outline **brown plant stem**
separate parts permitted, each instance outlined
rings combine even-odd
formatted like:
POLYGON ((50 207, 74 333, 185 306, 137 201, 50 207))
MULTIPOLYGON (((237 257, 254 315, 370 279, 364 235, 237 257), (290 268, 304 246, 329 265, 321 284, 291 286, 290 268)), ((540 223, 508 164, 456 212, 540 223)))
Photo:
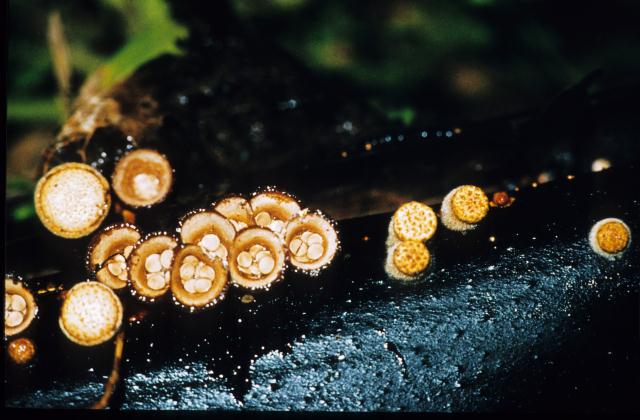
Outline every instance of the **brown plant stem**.
POLYGON ((114 357, 112 369, 109 377, 105 385, 105 389, 101 399, 90 407, 92 409, 102 409, 107 408, 115 391, 120 378, 120 368, 124 342, 124 331, 120 331, 116 337, 114 349, 114 357))
POLYGON ((70 111, 70 96, 71 74, 72 72, 70 60, 70 51, 68 43, 64 33, 64 28, 60 14, 57 10, 50 14, 48 19, 47 38, 50 51, 53 63, 53 67, 56 78, 63 107, 64 117, 67 118, 70 111))

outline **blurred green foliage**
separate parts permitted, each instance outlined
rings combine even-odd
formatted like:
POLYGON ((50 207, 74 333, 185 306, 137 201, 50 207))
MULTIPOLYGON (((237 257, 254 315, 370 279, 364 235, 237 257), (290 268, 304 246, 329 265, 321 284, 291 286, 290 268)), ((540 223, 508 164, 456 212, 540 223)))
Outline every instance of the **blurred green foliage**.
POLYGON ((35 208, 33 202, 29 201, 20 204, 16 206, 13 210, 11 214, 12 220, 18 222, 27 220, 36 216, 35 208))
POLYGON ((33 193, 35 188, 35 184, 33 181, 21 176, 15 176, 7 180, 6 198, 11 198, 33 193))
POLYGON ((259 32, 267 34, 319 73, 359 87, 369 99, 382 104, 383 109, 413 109, 413 120, 429 121, 455 117, 479 119, 540 105, 597 68, 606 69, 604 84, 612 85, 637 82, 640 69, 640 44, 636 30, 637 2, 626 0, 595 2, 535 0, 372 0, 365 2, 334 0, 299 0, 285 3, 262 0, 233 0, 237 12, 259 32))
POLYGON ((134 72, 139 66, 163 54, 181 54, 182 52, 176 44, 178 40, 186 38, 188 34, 187 29, 173 20, 167 4, 162 0, 129 1, 125 0, 104 0, 108 3, 120 10, 127 20, 129 31, 129 38, 123 47, 107 60, 105 64, 100 68, 102 87, 107 89, 114 83, 124 79, 134 72))
POLYGON ((40 98, 36 97, 32 98, 28 97, 24 99, 17 99, 13 97, 9 97, 7 103, 7 117, 9 121, 23 121, 35 123, 62 122, 63 111, 56 97, 44 98, 40 98))
MULTIPOLYGON (((607 14, 603 13, 604 4, 573 1, 559 2, 536 0, 507 1, 503 0, 372 0, 365 2, 334 0, 230 0, 241 19, 288 50, 317 72, 344 80, 361 88, 370 99, 383 103, 383 108, 402 109, 412 106, 418 119, 441 114, 434 107, 465 114, 491 109, 495 113, 532 103, 571 84, 598 67, 607 67, 613 79, 626 79, 640 70, 640 45, 634 30, 634 1, 615 0, 606 4, 607 14)), ((141 64, 163 53, 180 53, 175 41, 187 35, 187 29, 174 21, 164 0, 88 0, 84 1, 10 0, 9 93, 9 120, 15 122, 59 122, 61 109, 55 100, 56 90, 46 38, 46 17, 54 10, 60 11, 70 45, 74 84, 76 89, 88 75, 98 70, 105 87, 127 76, 141 64)), ((193 10, 197 15, 198 5, 194 2, 193 10)))
POLYGON ((414 121, 415 115, 415 110, 411 107, 408 106, 403 108, 397 109, 388 109, 384 111, 390 119, 394 119, 399 120, 406 125, 410 125, 414 121))
POLYGON ((34 181, 18 175, 14 175, 7 178, 6 193, 7 200, 14 200, 15 204, 10 207, 10 219, 17 222, 28 220, 36 215, 34 204, 31 198, 35 189, 35 183, 34 181))
POLYGON ((60 11, 70 49, 70 59, 73 70, 74 88, 78 88, 87 76, 97 71, 100 76, 100 87, 105 89, 128 76, 142 64, 165 53, 176 54, 182 53, 175 43, 188 35, 187 29, 173 20, 168 6, 164 0, 92 0, 84 2, 55 2, 40 0, 27 2, 14 0, 10 2, 9 82, 7 112, 9 122, 36 123, 48 122, 59 123, 63 115, 53 74, 51 54, 47 47, 46 30, 48 15, 55 10, 60 11))

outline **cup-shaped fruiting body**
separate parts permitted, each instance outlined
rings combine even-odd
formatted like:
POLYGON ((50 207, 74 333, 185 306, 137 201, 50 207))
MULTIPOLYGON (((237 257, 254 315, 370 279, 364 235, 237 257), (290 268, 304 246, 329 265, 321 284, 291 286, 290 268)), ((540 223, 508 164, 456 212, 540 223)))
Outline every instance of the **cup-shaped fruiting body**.
POLYGON ((441 219, 446 228, 457 231, 466 231, 475 228, 480 221, 486 217, 489 209, 489 201, 487 196, 479 187, 470 185, 464 185, 456 188, 449 192, 445 197, 441 206, 441 219))
POLYGON ((123 288, 127 285, 129 272, 126 260, 131 253, 136 242, 141 239, 141 234, 139 230, 136 226, 124 223, 110 226, 100 231, 92 240, 88 248, 86 263, 88 271, 95 274, 96 279, 101 282, 114 289, 119 289, 123 288))
POLYGON ((108 181, 96 170, 88 165, 77 163, 66 163, 50 169, 37 183, 34 196, 36 213, 46 228, 56 235, 67 238, 77 238, 85 236, 96 230, 108 214, 111 203, 108 181))
POLYGON ((515 200, 515 198, 510 196, 507 191, 498 191, 493 193, 492 199, 489 204, 492 207, 499 207, 503 208, 511 206, 515 200))
POLYGON ((241 196, 230 196, 221 199, 213 204, 213 209, 221 214, 229 220, 237 232, 249 226, 255 225, 253 211, 248 200, 241 196))
POLYGON ((7 348, 7 351, 9 356, 13 362, 19 365, 23 365, 27 363, 32 360, 36 352, 36 348, 32 340, 25 337, 20 337, 10 342, 7 348))
POLYGON ((257 227, 248 227, 238 233, 231 248, 229 258, 229 273, 234 284, 249 289, 266 289, 282 278, 285 268, 285 254, 282 241, 275 233, 268 229, 257 227))
POLYGON ((178 245, 178 241, 172 236, 163 232, 157 232, 148 235, 140 239, 135 245, 127 261, 129 269, 129 277, 132 287, 132 293, 138 295, 141 300, 153 300, 165 294, 170 289, 170 275, 174 254, 174 250, 178 245))
POLYGON ((631 241, 631 229, 622 220, 615 218, 605 218, 594 224, 589 233, 589 242, 593 250, 600 255, 608 259, 613 260, 621 257, 628 248, 631 241))
POLYGON ((224 298, 228 283, 228 272, 221 259, 217 257, 211 258, 198 245, 182 245, 176 251, 171 276, 171 290, 176 301, 189 308, 200 308, 213 305, 224 298))
POLYGON ((408 240, 419 241, 425 241, 430 239, 435 234, 437 227, 437 217, 435 212, 428 205, 414 201, 403 204, 398 208, 392 217, 389 227, 387 243, 388 247, 393 246, 396 242, 408 240))
POLYGON ((285 193, 273 190, 268 190, 255 194, 250 200, 250 204, 253 211, 254 220, 256 225, 264 228, 268 228, 275 233, 282 239, 284 236, 287 222, 301 212, 301 208, 297 200, 285 193))
POLYGON ((289 221, 286 227, 285 241, 285 245, 291 264, 298 269, 316 274, 331 263, 339 248, 339 241, 337 232, 332 221, 329 220, 318 212, 312 213, 304 212, 289 221))
POLYGON ((402 280, 412 280, 418 278, 428 267, 431 261, 429 250, 422 242, 413 240, 409 240, 399 242, 394 245, 388 250, 385 265, 385 271, 391 278, 402 280))
POLYGON ((10 276, 5 276, 5 336, 11 336, 19 333, 27 329, 34 319, 38 310, 33 294, 24 285, 20 278, 8 275, 10 276))
POLYGON ((112 176, 112 185, 115 192, 122 202, 132 207, 147 207, 152 206, 163 201, 170 191, 173 183, 173 170, 167 158, 156 150, 148 149, 136 149, 124 155, 117 163, 112 176))
POLYGON ((233 226, 229 220, 215 210, 207 210, 199 209, 186 214, 179 222, 179 231, 182 242, 186 244, 195 244, 200 246, 205 253, 211 258, 219 257, 225 265, 227 264, 228 252, 233 242, 236 232, 233 226))
POLYGON ((76 284, 66 294, 62 305, 59 324, 62 331, 72 342, 85 346, 94 346, 110 340, 119 329, 122 323, 123 315, 123 308, 119 298, 112 289, 99 282, 87 281, 76 284))

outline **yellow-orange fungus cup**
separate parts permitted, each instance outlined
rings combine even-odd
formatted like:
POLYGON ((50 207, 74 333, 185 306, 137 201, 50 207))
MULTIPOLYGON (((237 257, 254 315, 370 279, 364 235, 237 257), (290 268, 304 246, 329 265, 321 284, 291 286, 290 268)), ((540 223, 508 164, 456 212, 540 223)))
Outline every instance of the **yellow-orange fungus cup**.
POLYGON ((23 285, 21 281, 10 276, 5 276, 5 336, 10 336, 15 335, 27 329, 34 319, 38 310, 33 294, 23 285))
POLYGON ((170 191, 173 183, 173 169, 165 156, 152 149, 137 149, 126 154, 117 162, 112 178, 112 185, 115 192, 122 202, 133 207, 148 207, 163 201, 170 191))
POLYGON ((267 228, 255 227, 249 227, 238 233, 232 246, 229 257, 229 269, 231 280, 235 285, 250 289, 267 289, 276 282, 282 279, 285 268, 285 254, 282 241, 277 235, 267 228))
POLYGON ((142 300, 152 300, 165 294, 170 289, 170 273, 172 268, 174 255, 174 249, 178 246, 178 242, 174 237, 162 232, 155 232, 144 237, 135 244, 132 252, 127 261, 129 269, 129 276, 132 287, 132 292, 137 295, 142 300))
POLYGON ((37 183, 34 196, 36 213, 46 228, 56 235, 67 238, 77 238, 85 236, 97 229, 109 212, 111 201, 108 182, 99 172, 90 166, 79 163, 66 163, 53 168, 44 175, 37 183))
POLYGON ((196 210, 186 214, 179 222, 179 227, 180 237, 183 243, 198 245, 211 259, 218 257, 226 267, 228 258, 228 252, 232 244, 236 234, 236 230, 231 222, 221 214, 214 210, 196 210))
POLYGON ((96 279, 101 282, 114 289, 123 289, 128 283, 128 267, 126 261, 133 249, 134 244, 142 237, 137 227, 129 224, 111 225, 100 231, 92 240, 88 248, 86 263, 88 271, 91 273, 95 272, 96 279))
POLYGON ((412 280, 416 278, 428 268, 431 259, 429 251, 423 242, 410 240, 404 241, 398 243, 388 250, 387 258, 385 264, 385 270, 390 277, 401 280, 412 280))
POLYGON ((335 256, 339 248, 339 242, 337 233, 332 222, 319 213, 310 213, 306 212, 294 218, 286 225, 285 245, 291 264, 297 269, 307 272, 317 272, 330 264, 335 256))
POLYGON ((278 235, 281 239, 284 238, 286 223, 301 212, 301 207, 295 199, 285 193, 270 190, 256 194, 250 199, 250 203, 252 210, 255 222, 257 226, 269 229, 278 235))
POLYGON ((224 298, 224 294, 227 288, 228 280, 228 272, 219 257, 210 257, 197 245, 183 245, 177 249, 171 275, 171 290, 176 301, 184 306, 195 309, 213 305, 224 298))
POLYGON ((403 241, 407 240, 420 241, 425 241, 430 239, 435 234, 437 227, 437 217, 432 208, 425 204, 413 201, 401 205, 393 215, 389 228, 389 235, 390 241, 394 243, 398 240, 403 241))
POLYGON ((62 331, 72 342, 85 346, 94 346, 107 341, 112 338, 119 329, 122 323, 123 313, 123 308, 119 298, 110 288, 101 283, 92 281, 78 283, 67 292, 62 307, 59 322, 62 331))
POLYGON ((608 259, 613 260, 621 257, 631 242, 631 233, 630 229, 622 220, 615 218, 606 218, 594 224, 589 233, 589 241, 592 249, 598 254, 608 259))
POLYGON ((475 228, 479 222, 485 218, 488 213, 489 207, 489 200, 485 193, 478 187, 470 185, 463 185, 454 189, 445 196, 441 208, 441 218, 442 222, 447 228, 457 231, 466 231, 475 228))
POLYGON ((230 196, 222 199, 213 204, 213 209, 221 214, 228 219, 237 232, 249 226, 255 225, 255 222, 252 208, 248 200, 241 196, 230 196))
POLYGON ((11 341, 8 346, 7 349, 9 356, 16 364, 21 365, 27 364, 28 362, 32 360, 35 355, 36 351, 36 347, 30 339, 23 337, 11 341))

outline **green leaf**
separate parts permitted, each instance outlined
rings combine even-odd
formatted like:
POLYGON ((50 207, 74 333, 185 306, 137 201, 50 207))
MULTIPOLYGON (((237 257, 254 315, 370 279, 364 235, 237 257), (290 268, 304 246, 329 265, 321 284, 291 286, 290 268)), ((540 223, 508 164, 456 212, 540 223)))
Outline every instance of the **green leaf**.
POLYGON ((11 199, 16 199, 19 203, 11 210, 10 214, 13 221, 23 221, 31 218, 36 215, 33 200, 33 195, 35 188, 35 182, 32 180, 26 177, 18 175, 11 175, 7 177, 6 186, 6 198, 11 199))
POLYGON ((495 1, 493 0, 470 0, 469 3, 473 6, 478 6, 482 7, 487 6, 491 6, 495 5, 495 1))
POLYGON ((404 107, 404 108, 389 110, 386 112, 387 116, 391 119, 397 119, 401 121, 405 125, 410 125, 414 121, 415 117, 415 110, 411 107, 404 107))
POLYGON ((136 9, 131 13, 141 18, 137 25, 133 35, 122 48, 118 51, 102 66, 98 70, 103 88, 107 89, 116 83, 128 77, 138 68, 147 62, 165 54, 180 54, 184 52, 175 44, 178 40, 186 38, 188 34, 187 28, 172 19, 169 8, 163 0, 142 0, 130 3, 136 9))
POLYGON ((24 221, 34 217, 36 215, 35 208, 33 202, 29 201, 19 205, 13 209, 12 214, 12 219, 15 221, 24 221))
POLYGON ((59 123, 63 121, 63 109, 58 99, 53 98, 45 98, 18 100, 11 98, 7 99, 7 120, 10 122, 22 122, 59 123))
POLYGON ((29 178, 19 175, 8 175, 6 183, 6 198, 25 197, 32 197, 35 189, 35 182, 29 178))

